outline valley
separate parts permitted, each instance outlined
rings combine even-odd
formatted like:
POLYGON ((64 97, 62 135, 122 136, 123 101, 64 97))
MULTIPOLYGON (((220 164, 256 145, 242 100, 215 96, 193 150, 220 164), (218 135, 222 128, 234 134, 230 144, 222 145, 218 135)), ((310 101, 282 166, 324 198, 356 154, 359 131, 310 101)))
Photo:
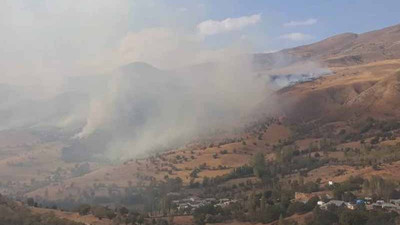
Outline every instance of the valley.
MULTIPOLYGON (((142 128, 144 121, 131 119, 131 114, 118 111, 120 117, 108 119, 121 125, 124 129, 102 126, 86 137, 85 130, 74 127, 67 130, 37 126, 8 129, 0 132, 0 195, 0 211, 23 212, 34 220, 45 220, 41 216, 74 224, 112 225, 117 224, 222 224, 246 225, 251 224, 333 224, 348 218, 360 218, 364 221, 380 221, 384 224, 399 224, 400 202, 400 52, 400 24, 385 29, 359 34, 341 34, 313 44, 275 52, 254 55, 257 76, 287 79, 299 65, 307 65, 311 79, 289 80, 288 85, 278 88, 257 105, 255 116, 244 123, 235 121, 235 125, 212 130, 212 134, 199 134, 189 141, 178 141, 157 150, 118 159, 104 157, 110 144, 124 139, 111 139, 118 135, 125 137, 138 135, 129 131, 130 126, 142 128), (322 70, 315 72, 316 66, 322 70)), ((131 64, 126 70, 139 77, 147 73, 157 78, 170 73, 142 64, 131 64)), ((162 137, 169 132, 169 121, 161 126, 151 126, 150 136, 162 137)), ((147 107, 136 109, 127 110, 146 114, 147 107)), ((119 101, 125 103, 132 99, 124 95, 119 101)), ((157 95, 169 94, 170 90, 162 90, 157 95)), ((126 75, 123 79, 139 86, 126 75)), ((301 68, 296 76, 307 71, 301 68)), ((147 106, 147 102, 141 99, 139 103, 147 106)), ((167 114, 179 111, 173 108, 167 114)), ((216 107, 217 114, 223 109, 216 107)), ((184 127, 184 122, 177 127, 184 127)))

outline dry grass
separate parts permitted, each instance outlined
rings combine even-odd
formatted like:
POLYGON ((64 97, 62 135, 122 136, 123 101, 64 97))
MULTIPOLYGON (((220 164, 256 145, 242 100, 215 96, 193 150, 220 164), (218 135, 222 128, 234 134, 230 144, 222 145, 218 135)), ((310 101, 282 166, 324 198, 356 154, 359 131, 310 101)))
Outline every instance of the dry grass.
MULTIPOLYGON (((111 166, 104 166, 92 172, 80 177, 68 179, 60 183, 50 185, 28 193, 27 196, 44 196, 46 192, 49 199, 62 199, 69 195, 76 196, 80 196, 83 190, 91 188, 96 184, 102 184, 106 186, 115 185, 121 188, 128 187, 129 183, 135 186, 141 185, 149 183, 151 177, 157 180, 164 180, 165 175, 171 178, 180 177, 185 184, 189 184, 191 179, 190 174, 194 168, 204 167, 196 180, 201 182, 204 177, 212 177, 221 176, 230 172, 234 168, 248 164, 252 156, 257 152, 264 152, 269 160, 275 158, 271 152, 271 141, 276 142, 282 139, 289 137, 290 133, 289 129, 281 125, 272 125, 267 131, 262 140, 250 135, 245 135, 246 146, 241 142, 232 143, 203 149, 189 149, 176 150, 164 153, 159 157, 150 158, 138 160, 131 160, 126 162, 121 165, 111 166), (226 150, 227 154, 222 152, 226 150)), ((107 191, 95 191, 99 195, 107 195, 107 191)))
POLYGON ((9 157, 5 157, 0 160, 0 177, 2 181, 18 181, 26 183, 29 183, 31 179, 41 180, 48 176, 59 167, 64 168, 70 168, 74 166, 74 164, 65 163, 60 159, 61 155, 61 149, 63 145, 59 143, 47 143, 43 144, 38 144, 27 149, 22 149, 15 153, 15 155, 9 157))
POLYGON ((272 144, 279 142, 279 140, 283 140, 288 138, 290 135, 290 130, 284 126, 283 125, 273 124, 267 129, 267 130, 263 136, 263 139, 272 144))
POLYGON ((45 214, 50 213, 55 215, 56 217, 82 223, 89 225, 111 225, 113 224, 111 220, 107 219, 101 219, 101 220, 97 218, 92 215, 88 215, 82 216, 77 213, 59 211, 59 210, 48 209, 38 208, 29 208, 31 209, 33 213, 41 214, 45 214))

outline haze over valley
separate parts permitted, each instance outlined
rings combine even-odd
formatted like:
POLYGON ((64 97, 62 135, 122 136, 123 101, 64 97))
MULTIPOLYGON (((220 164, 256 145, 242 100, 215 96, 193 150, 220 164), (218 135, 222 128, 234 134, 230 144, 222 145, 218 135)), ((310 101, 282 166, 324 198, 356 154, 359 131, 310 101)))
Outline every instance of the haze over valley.
POLYGON ((83 1, 6 1, 0 9, 0 188, 0 224, 61 224, 82 225, 175 224, 184 225, 227 224, 248 225, 252 224, 347 225, 400 224, 400 35, 398 12, 392 10, 400 6, 396 1, 387 1, 385 7, 371 2, 354 4, 343 1, 333 3, 313 1, 310 5, 257 1, 206 1, 170 2, 161 0, 83 1))

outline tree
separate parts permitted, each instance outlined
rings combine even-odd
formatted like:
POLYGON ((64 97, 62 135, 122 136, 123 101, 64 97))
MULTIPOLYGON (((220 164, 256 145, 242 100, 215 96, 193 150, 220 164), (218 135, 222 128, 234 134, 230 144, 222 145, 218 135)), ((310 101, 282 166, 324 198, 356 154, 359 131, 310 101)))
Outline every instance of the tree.
POLYGON ((311 198, 310 198, 305 205, 305 210, 307 211, 311 211, 316 207, 319 200, 320 200, 319 197, 315 196, 311 198))
POLYGON ((282 214, 283 213, 280 206, 278 205, 270 205, 272 206, 268 206, 263 213, 260 213, 259 217, 259 222, 265 223, 269 223, 273 221, 278 220, 279 218, 282 214))
POLYGON ((80 215, 85 215, 89 214, 90 210, 91 210, 91 206, 87 204, 83 204, 79 206, 77 210, 80 215))
MULTIPOLYGON (((82 223, 74 222, 66 219, 62 219, 57 217, 53 214, 48 213, 44 214, 38 214, 34 213, 25 206, 4 198, 0 196, 0 224, 3 225, 51 225, 85 225, 82 223)), ((32 203, 33 199, 28 202, 32 203)))
POLYGON ((35 204, 35 202, 33 198, 28 198, 27 201, 28 206, 33 207, 35 204))
POLYGON ((280 214, 279 221, 278 220, 278 225, 285 225, 284 219, 282 214, 280 214))
POLYGON ((266 200, 264 192, 261 194, 260 207, 261 211, 264 211, 266 203, 266 200))
POLYGON ((255 212, 257 207, 257 204, 258 200, 256 196, 256 193, 253 191, 250 195, 248 199, 248 210, 251 212, 255 212))
POLYGON ((287 211, 287 215, 290 216, 297 213, 298 214, 302 214, 306 212, 307 211, 306 208, 305 204, 302 202, 297 202, 297 201, 292 203, 288 206, 287 211))
POLYGON ((119 213, 122 215, 126 215, 130 212, 129 211, 126 207, 122 206, 124 207, 119 208, 119 213))
POLYGON ((346 210, 340 214, 340 219, 339 217, 340 224, 345 225, 364 225, 368 221, 368 217, 363 211, 353 210, 355 211, 346 210))
POLYGON ((190 177, 194 178, 198 178, 198 173, 201 172, 199 168, 194 168, 190 174, 190 177))
POLYGON ((207 187, 210 183, 210 181, 209 177, 205 176, 203 179, 203 182, 202 183, 203 187, 207 187))
POLYGON ((318 207, 316 207, 313 211, 313 220, 306 224, 309 225, 328 225, 337 224, 339 221, 339 219, 337 215, 333 212, 329 210, 322 210, 318 207))
POLYGON ((100 206, 95 206, 97 207, 92 207, 92 211, 93 215, 100 219, 100 220, 104 218, 113 219, 115 217, 115 213, 111 210, 107 208, 100 206))
POLYGON ((396 186, 392 181, 386 180, 378 176, 372 176, 370 180, 365 180, 362 187, 363 191, 371 195, 375 195, 381 198, 383 198, 387 200, 390 199, 391 195, 394 191, 396 186))
POLYGON ((253 172, 256 177, 261 178, 265 173, 266 169, 266 165, 265 158, 264 154, 259 152, 260 153, 256 153, 252 159, 251 164, 253 168, 253 172))

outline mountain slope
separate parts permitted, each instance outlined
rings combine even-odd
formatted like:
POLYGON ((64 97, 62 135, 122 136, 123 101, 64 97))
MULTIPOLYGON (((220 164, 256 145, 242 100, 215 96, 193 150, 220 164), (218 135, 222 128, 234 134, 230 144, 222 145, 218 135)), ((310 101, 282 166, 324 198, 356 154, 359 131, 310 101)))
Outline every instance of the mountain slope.
POLYGON ((347 66, 373 62, 383 60, 400 58, 400 24, 379 30, 369 32, 361 34, 347 33, 337 35, 315 43, 290 49, 286 49, 279 52, 266 54, 259 54, 255 55, 256 62, 261 63, 264 69, 279 66, 286 66, 293 63, 311 60, 321 62, 322 64, 330 67, 335 66, 347 66))
POLYGON ((367 117, 390 118, 400 117, 400 74, 398 70, 400 67, 400 60, 386 60, 378 62, 343 68, 332 68, 333 74, 311 82, 307 82, 299 84, 280 90, 278 94, 280 98, 282 107, 282 113, 293 119, 306 121, 315 120, 333 121, 367 117))
POLYGON ((310 80, 278 90, 281 113, 295 120, 308 121, 314 120, 333 121, 353 119, 368 117, 389 118, 396 118, 400 116, 400 91, 399 87, 400 51, 400 24, 386 28, 361 34, 348 33, 340 34, 312 44, 284 50, 274 53, 256 55, 255 60, 261 75, 276 76, 299 74, 317 74, 314 78, 321 78, 314 80, 310 80), (331 72, 322 74, 320 68, 331 72))

